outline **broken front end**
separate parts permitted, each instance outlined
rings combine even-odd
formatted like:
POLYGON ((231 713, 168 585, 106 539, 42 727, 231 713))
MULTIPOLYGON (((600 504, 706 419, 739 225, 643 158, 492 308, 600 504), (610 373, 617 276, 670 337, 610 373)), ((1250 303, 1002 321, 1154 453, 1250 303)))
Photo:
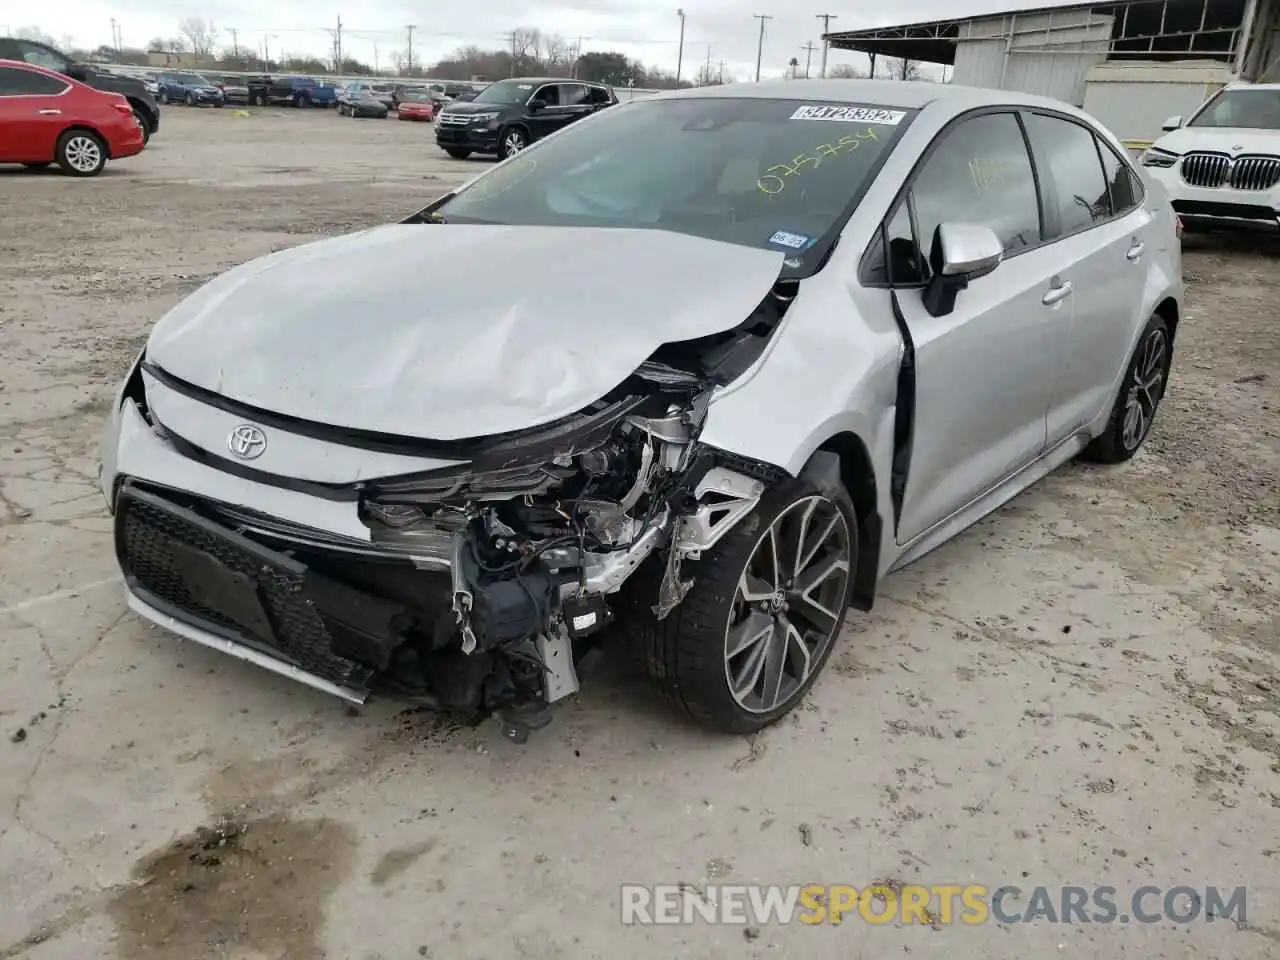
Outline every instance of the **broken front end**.
POLYGON ((178 634, 353 701, 362 703, 378 683, 432 708, 493 712, 516 741, 550 719, 548 705, 578 690, 578 672, 617 614, 624 585, 632 608, 662 620, 680 603, 693 582, 684 564, 710 548, 755 507, 778 470, 701 444, 698 438, 716 383, 755 359, 789 299, 773 294, 768 323, 753 322, 726 335, 654 356, 608 396, 573 416, 533 429, 477 440, 396 445, 369 454, 404 459, 411 446, 439 467, 353 483, 290 479, 255 467, 255 445, 288 445, 301 462, 321 464, 331 437, 313 426, 242 406, 182 382, 142 359, 124 388, 103 448, 102 486, 115 513, 116 548, 134 610, 178 634))

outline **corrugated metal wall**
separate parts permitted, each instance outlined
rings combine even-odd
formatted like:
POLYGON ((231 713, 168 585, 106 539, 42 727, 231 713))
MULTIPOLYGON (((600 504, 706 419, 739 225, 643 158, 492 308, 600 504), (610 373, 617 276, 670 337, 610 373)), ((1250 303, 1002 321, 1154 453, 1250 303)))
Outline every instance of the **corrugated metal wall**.
POLYGON ((1080 106, 1084 99, 1084 79, 1090 68, 1107 58, 1114 17, 1087 10, 1076 10, 1007 16, 970 21, 961 26, 956 55, 953 83, 1019 91, 1053 97, 1080 106))

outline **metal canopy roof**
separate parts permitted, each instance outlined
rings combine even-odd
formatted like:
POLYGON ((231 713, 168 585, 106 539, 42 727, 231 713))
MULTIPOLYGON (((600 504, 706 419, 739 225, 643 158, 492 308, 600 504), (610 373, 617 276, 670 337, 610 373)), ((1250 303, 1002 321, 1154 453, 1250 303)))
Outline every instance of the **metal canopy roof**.
POLYGON ((851 50, 873 55, 950 65, 955 63, 956 44, 962 39, 964 25, 979 20, 1057 15, 1078 12, 1115 15, 1115 24, 1109 56, 1113 58, 1138 57, 1145 59, 1231 59, 1244 18, 1247 0, 1112 0, 1101 3, 1080 3, 975 13, 958 18, 829 33, 824 36, 832 49, 851 50))

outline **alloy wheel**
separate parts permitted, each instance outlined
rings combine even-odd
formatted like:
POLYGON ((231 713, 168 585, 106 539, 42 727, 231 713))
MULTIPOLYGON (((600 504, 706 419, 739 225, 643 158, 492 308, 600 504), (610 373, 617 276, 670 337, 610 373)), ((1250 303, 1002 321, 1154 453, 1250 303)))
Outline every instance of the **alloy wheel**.
POLYGON ((64 154, 68 164, 76 171, 80 173, 90 173, 97 169, 102 163, 102 154, 101 147, 91 138, 87 136, 76 136, 68 140, 64 150, 64 154))
POLYGON ((1133 365, 1120 439, 1127 451, 1133 451, 1140 445, 1150 428, 1156 408, 1163 394, 1168 354, 1168 342, 1165 330, 1158 328, 1151 331, 1139 351, 1133 365))
POLYGON ((504 138, 504 147, 508 156, 515 154, 524 149, 526 145, 524 135, 518 130, 510 130, 504 138))
POLYGON ((799 696, 841 628, 850 576, 853 540, 847 517, 834 502, 819 494, 798 499, 777 516, 754 545, 737 587, 725 637, 725 671, 732 697, 743 710, 756 714, 771 713, 799 696))

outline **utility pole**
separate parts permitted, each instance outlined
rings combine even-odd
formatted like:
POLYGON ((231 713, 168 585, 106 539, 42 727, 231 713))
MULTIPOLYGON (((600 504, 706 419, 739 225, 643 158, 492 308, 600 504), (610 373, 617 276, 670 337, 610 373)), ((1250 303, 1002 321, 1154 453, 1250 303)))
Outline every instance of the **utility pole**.
POLYGON ((239 58, 238 42, 238 31, 235 27, 228 30, 232 37, 233 43, 233 57, 237 59, 239 58))
POLYGON ((753 18, 760 20, 757 60, 756 64, 755 81, 759 82, 760 78, 766 22, 773 17, 770 15, 753 15, 753 18))
POLYGON ((725 61, 721 60, 719 61, 718 78, 718 83, 723 86, 724 83, 724 73, 725 61))
POLYGON ((336 21, 336 27, 334 37, 334 56, 335 72, 341 73, 343 60, 342 45, 342 32, 343 26, 340 14, 336 21))
POLYGON ((810 66, 812 53, 815 47, 814 43, 810 41, 800 49, 806 49, 805 74, 804 72, 805 79, 810 79, 810 66))
POLYGON ((686 16, 684 10, 681 8, 676 11, 680 21, 680 27, 676 81, 676 86, 679 87, 681 79, 684 41, 685 35, 685 20, 686 16))
POLYGON ((705 84, 710 85, 712 81, 711 64, 711 59, 712 45, 708 44, 703 81, 705 84))
POLYGON ((378 44, 375 40, 374 45, 374 75, 379 75, 379 49, 378 44))
POLYGON ((517 35, 516 31, 512 31, 509 36, 511 45, 510 58, 510 71, 509 76, 514 78, 516 69, 517 49, 517 35))
POLYGON ((822 53, 820 64, 820 77, 825 78, 827 66, 827 58, 829 46, 826 36, 830 31, 829 29, 830 21, 837 18, 836 15, 824 13, 817 15, 817 18, 823 21, 822 53))
POLYGON ((408 41, 407 53, 406 55, 407 63, 406 74, 411 76, 413 69, 413 35, 417 25, 410 24, 406 26, 408 41))

